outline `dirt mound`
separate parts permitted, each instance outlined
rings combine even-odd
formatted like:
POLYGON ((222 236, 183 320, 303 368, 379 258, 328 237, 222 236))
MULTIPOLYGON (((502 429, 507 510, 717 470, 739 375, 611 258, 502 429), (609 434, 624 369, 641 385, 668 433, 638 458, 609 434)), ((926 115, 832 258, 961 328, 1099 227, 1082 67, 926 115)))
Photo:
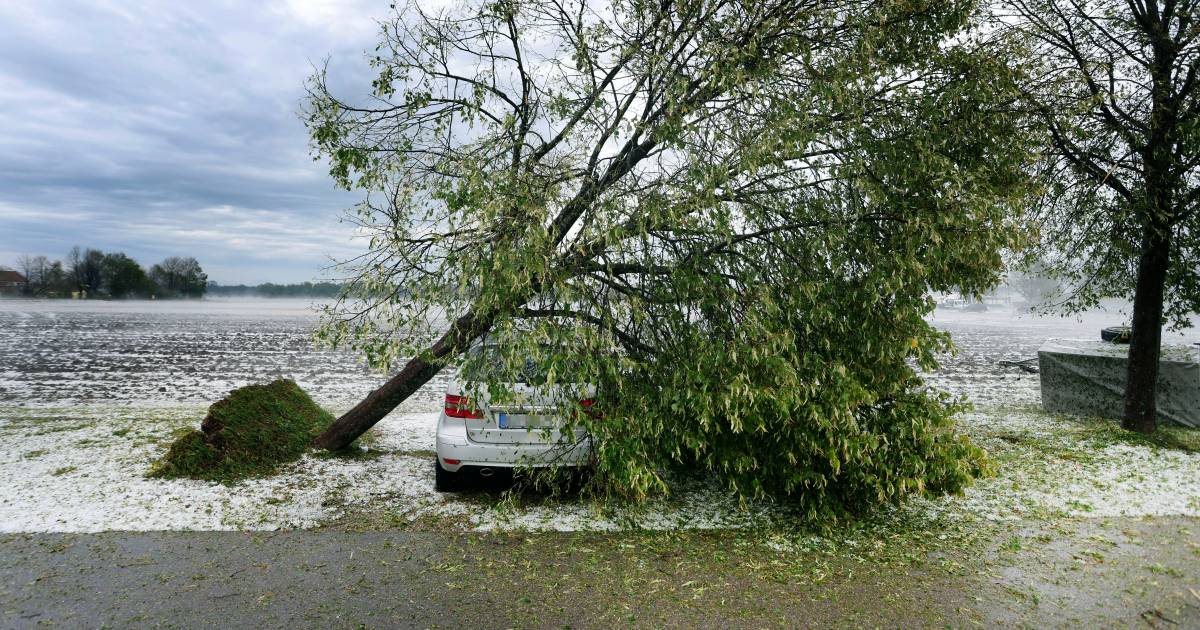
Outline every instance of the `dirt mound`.
POLYGON ((225 398, 212 405, 198 430, 192 430, 178 437, 164 456, 152 466, 149 476, 169 478, 183 477, 208 480, 228 481, 271 474, 280 464, 298 459, 309 447, 311 441, 333 421, 333 416, 321 408, 292 380, 281 379, 265 385, 251 385, 234 390, 225 398))

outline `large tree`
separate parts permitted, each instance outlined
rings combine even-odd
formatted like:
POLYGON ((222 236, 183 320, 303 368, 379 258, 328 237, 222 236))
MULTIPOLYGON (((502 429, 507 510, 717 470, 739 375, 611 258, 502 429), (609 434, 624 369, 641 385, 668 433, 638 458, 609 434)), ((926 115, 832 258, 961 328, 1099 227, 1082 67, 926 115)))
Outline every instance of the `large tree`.
POLYGON ((155 294, 155 287, 143 268, 134 260, 122 252, 104 254, 101 266, 102 272, 102 289, 111 297, 119 299, 133 297, 148 298, 155 294))
POLYGON ((97 297, 102 289, 103 279, 103 270, 105 255, 100 250, 90 249, 83 250, 78 246, 73 246, 68 255, 68 268, 77 290, 82 291, 85 297, 97 297))
POLYGON ((1068 310, 1084 310, 1109 297, 1132 298, 1133 307, 1123 427, 1149 433, 1156 427, 1156 390, 1162 327, 1188 325, 1188 315, 1200 311, 1200 131, 1200 0, 1014 0, 1000 4, 998 32, 1018 35, 1031 54, 1025 96, 1040 125, 1049 131, 1047 188, 1042 210, 1044 248, 1036 252, 1075 288, 1063 305, 1068 310))
POLYGON ((45 295, 49 287, 51 264, 47 256, 38 256, 22 255, 18 260, 18 267, 26 279, 23 291, 26 295, 39 297, 45 295))
POLYGON ((193 257, 176 257, 172 256, 165 259, 151 268, 149 275, 151 279, 165 295, 173 297, 177 296, 198 298, 203 296, 208 286, 207 276, 203 271, 198 261, 193 257))
POLYGON ((573 414, 596 438, 597 467, 614 486, 637 495, 662 486, 659 467, 676 463, 718 472, 741 493, 801 496, 814 507, 830 496, 852 505, 962 485, 978 463, 976 450, 951 431, 953 406, 923 387, 911 363, 930 367, 948 340, 925 323, 930 291, 980 291, 997 282, 1001 249, 1022 242, 1013 217, 1022 200, 1025 138, 1012 123, 1007 72, 963 33, 975 4, 963 1, 707 0, 587 3, 536 0, 491 3, 431 15, 412 5, 383 26, 371 100, 349 101, 330 93, 324 72, 314 77, 306 114, 314 143, 339 184, 367 192, 352 217, 371 237, 369 252, 347 265, 352 277, 345 299, 327 313, 326 339, 361 350, 378 367, 404 360, 403 368, 318 438, 320 447, 344 448, 481 336, 498 339, 506 350, 500 369, 487 370, 492 388, 534 354, 548 378, 598 383, 600 414, 573 414))

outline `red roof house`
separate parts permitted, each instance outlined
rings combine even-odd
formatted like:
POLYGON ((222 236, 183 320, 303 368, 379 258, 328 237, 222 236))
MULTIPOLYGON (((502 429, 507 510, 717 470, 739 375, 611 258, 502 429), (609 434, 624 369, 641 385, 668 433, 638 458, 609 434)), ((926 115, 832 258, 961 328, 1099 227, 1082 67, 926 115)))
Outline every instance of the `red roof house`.
POLYGON ((17 271, 0 269, 0 293, 19 293, 25 286, 27 281, 25 277, 17 271))

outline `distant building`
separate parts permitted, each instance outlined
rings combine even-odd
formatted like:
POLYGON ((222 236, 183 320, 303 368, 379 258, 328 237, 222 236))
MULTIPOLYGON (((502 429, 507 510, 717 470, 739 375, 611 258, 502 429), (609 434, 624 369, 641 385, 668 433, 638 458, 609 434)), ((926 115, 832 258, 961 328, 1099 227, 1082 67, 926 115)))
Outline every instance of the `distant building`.
POLYGON ((0 294, 7 295, 13 295, 21 293, 26 286, 27 280, 23 275, 16 271, 3 269, 0 269, 0 294))

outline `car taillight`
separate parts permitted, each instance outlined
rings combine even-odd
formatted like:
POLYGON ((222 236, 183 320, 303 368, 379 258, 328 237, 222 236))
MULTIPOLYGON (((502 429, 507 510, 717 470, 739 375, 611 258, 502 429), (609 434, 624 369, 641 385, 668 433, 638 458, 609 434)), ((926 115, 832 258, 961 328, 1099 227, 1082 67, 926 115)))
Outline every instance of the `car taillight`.
POLYGON ((603 418, 603 414, 591 408, 595 405, 595 399, 589 398, 579 401, 579 405, 583 408, 583 412, 589 416, 598 419, 603 418))
POLYGON ((483 418, 483 412, 475 406, 469 397, 447 394, 445 397, 444 409, 447 416, 455 418, 478 419, 483 418))

